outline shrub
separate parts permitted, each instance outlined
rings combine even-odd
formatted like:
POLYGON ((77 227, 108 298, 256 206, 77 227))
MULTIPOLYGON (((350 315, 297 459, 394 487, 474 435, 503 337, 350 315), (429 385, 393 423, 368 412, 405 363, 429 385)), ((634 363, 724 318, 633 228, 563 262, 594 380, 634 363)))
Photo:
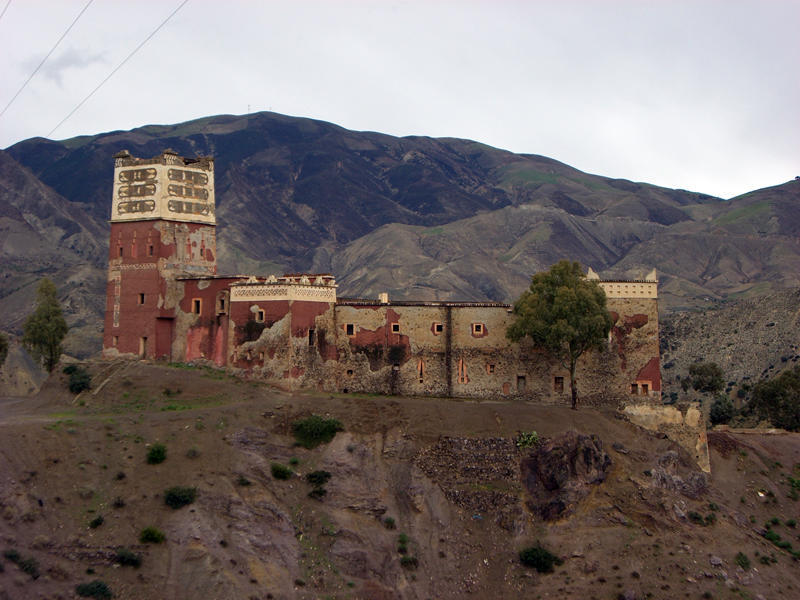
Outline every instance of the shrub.
POLYGON ((281 480, 287 480, 293 475, 293 471, 288 467, 282 464, 278 463, 271 463, 271 473, 273 478, 281 480))
POLYGON ((712 404, 710 410, 710 420, 712 425, 723 424, 728 423, 734 415, 734 410, 733 403, 725 396, 718 396, 712 404))
POLYGON ((750 561, 748 557, 743 552, 738 552, 735 558, 736 564, 740 566, 742 569, 747 570, 750 568, 750 561))
POLYGON ((785 522, 786 527, 795 528, 797 523, 795 519, 790 519, 785 522))
POLYGON ((702 515, 694 511, 690 511, 687 515, 690 521, 695 524, 704 525, 705 523, 702 515))
POLYGON ((112 598, 112 594, 107 584, 99 580, 91 581, 93 582, 80 584, 76 586, 76 593, 82 597, 90 597, 99 600, 106 600, 112 598))
POLYGON ((8 549, 3 552, 3 556, 8 560, 13 563, 17 563, 21 560, 21 556, 17 550, 13 549, 8 549))
POLYGON ((71 393, 76 394, 91 388, 91 378, 88 372, 84 369, 82 367, 76 366, 74 370, 69 373, 68 387, 71 393))
POLYGON ((413 556, 405 555, 401 557, 400 562, 401 566, 406 569, 413 570, 418 567, 418 559, 413 556))
POLYGON ((197 495, 197 488, 176 486, 165 490, 164 497, 165 504, 174 509, 178 509, 194 502, 197 495))
POLYGON ((776 525, 774 526, 780 525, 780 519, 776 517, 772 517, 769 521, 770 526, 771 525, 776 525))
POLYGON ((101 515, 99 515, 93 519, 89 522, 89 527, 93 529, 97 528, 98 527, 104 523, 104 517, 101 515))
POLYGON ((167 450, 164 444, 157 443, 152 445, 149 449, 147 453, 147 460, 146 458, 148 464, 159 464, 165 461, 166 457, 167 450))
POLYGON ((770 529, 765 532, 764 537, 769 541, 776 544, 781 540, 780 535, 778 534, 774 531, 770 529))
POLYGON ((757 383, 752 394, 750 405, 759 417, 768 419, 774 426, 783 428, 792 431, 800 430, 800 366, 796 366, 792 369, 784 371, 781 375, 771 380, 757 383))
POLYGON ((531 447, 538 446, 540 442, 539 434, 535 431, 528 432, 519 432, 516 439, 516 443, 517 447, 522 448, 526 448, 531 447))
POLYGON ((540 573, 548 573, 553 572, 554 566, 562 564, 562 560, 538 544, 521 550, 519 556, 520 561, 524 566, 535 568, 540 573))
POLYGON ((327 489, 320 487, 314 487, 308 494, 309 497, 313 499, 320 500, 327 494, 327 489))
POLYGON ((394 518, 392 517, 386 517, 383 519, 383 523, 386 529, 394 530, 396 527, 396 522, 394 518))
POLYGON ((120 497, 116 497, 112 503, 113 508, 121 508, 125 506, 125 501, 120 497))
POLYGON ((117 550, 115 561, 122 566, 132 566, 136 568, 140 567, 142 562, 142 556, 133 552, 126 548, 121 548, 117 550))
POLYGON ((70 365, 65 366, 62 370, 63 373, 67 375, 71 375, 77 371, 78 367, 78 366, 74 364, 70 364, 70 365))
POLYGON ((331 477, 331 473, 327 471, 322 470, 318 470, 307 474, 305 477, 306 481, 313 485, 318 486, 323 486, 331 477))
POLYGON ((240 486, 244 487, 252 485, 252 482, 243 475, 239 475, 236 482, 237 485, 240 486))
POLYGON ((724 386, 724 382, 722 370, 717 364, 713 362, 707 363, 696 363, 689 366, 689 377, 693 388, 697 391, 704 393, 709 392, 713 393, 722 390, 724 386))
POLYGON ((308 418, 296 421, 292 425, 292 432, 296 439, 298 444, 308 449, 312 449, 323 443, 328 443, 333 439, 337 432, 343 430, 342 424, 337 420, 332 418, 328 419, 317 415, 313 415, 308 418))
POLYGON ((29 575, 33 580, 38 579, 40 575, 38 567, 38 563, 35 558, 30 557, 20 560, 17 564, 21 571, 29 575))
POLYGON ((160 543, 164 542, 165 538, 165 534, 157 528, 152 526, 148 526, 141 531, 139 538, 140 542, 145 543, 160 543))
POLYGON ((200 455, 200 451, 196 448, 189 448, 191 449, 187 450, 186 457, 191 459, 195 459, 199 457, 200 455))
POLYGON ((300 462, 298 458, 294 457, 292 457, 291 459, 290 457, 289 464, 292 466, 298 466, 300 462))

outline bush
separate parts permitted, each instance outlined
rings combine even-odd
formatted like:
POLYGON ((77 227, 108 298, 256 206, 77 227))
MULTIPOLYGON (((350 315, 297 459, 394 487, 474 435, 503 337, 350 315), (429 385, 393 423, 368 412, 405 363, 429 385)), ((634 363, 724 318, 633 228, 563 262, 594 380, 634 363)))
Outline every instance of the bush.
POLYGON ((165 541, 165 534, 157 528, 152 526, 148 526, 141 531, 139 538, 140 542, 145 543, 161 543, 165 541))
POLYGON ((133 552, 126 548, 121 548, 117 550, 115 561, 122 566, 132 566, 136 568, 140 567, 142 562, 142 556, 133 552))
POLYGON ((197 494, 196 488, 175 486, 165 491, 164 496, 165 504, 174 509, 178 509, 194 502, 196 498, 197 494))
POLYGON ((311 484, 317 486, 323 486, 331 477, 331 473, 323 470, 318 470, 307 474, 305 477, 306 481, 311 484))
POLYGON ((704 393, 713 393, 721 391, 724 386, 724 382, 722 370, 717 364, 713 362, 707 363, 696 363, 689 366, 689 377, 694 390, 704 393))
POLYGON ((252 482, 243 475, 239 475, 236 481, 236 485, 244 487, 252 485, 252 482))
POLYGON ((167 453, 166 445, 158 443, 152 445, 148 450, 146 459, 148 464, 159 464, 165 461, 167 453))
POLYGON ((517 447, 522 448, 534 447, 539 445, 540 441, 540 437, 536 431, 531 431, 529 432, 519 432, 516 439, 516 443, 517 447))
POLYGON ((282 464, 278 463, 271 463, 271 473, 274 478, 280 480, 287 480, 293 475, 293 471, 288 467, 282 464))
POLYGON ((327 489, 320 487, 316 487, 308 493, 308 497, 317 500, 321 500, 327 493, 327 489))
POLYGON ((800 365, 785 371, 778 377, 768 381, 762 381, 755 385, 751 398, 750 407, 762 418, 768 419, 774 426, 793 431, 800 431, 800 365))
POLYGON ((738 552, 735 558, 736 564, 740 566, 742 569, 747 570, 750 568, 750 561, 748 557, 743 552, 738 552))
POLYGON ((107 584, 99 580, 95 580, 89 583, 80 584, 76 586, 76 593, 82 597, 90 597, 99 600, 106 600, 112 598, 112 594, 107 584))
POLYGON ((298 444, 308 449, 312 449, 323 443, 328 443, 334 438, 337 432, 343 430, 342 424, 336 419, 327 419, 317 415, 313 415, 308 418, 296 421, 292 425, 292 432, 296 439, 298 444))
POLYGON ((122 508, 126 505, 124 500, 120 497, 116 497, 112 503, 113 508, 122 508))
POLYGON ((386 529, 393 530, 396 528, 396 522, 394 518, 392 517, 386 517, 383 519, 383 523, 386 529))
POLYGON ((524 566, 535 568, 540 573, 548 573, 553 572, 554 566, 563 564, 562 560, 538 544, 521 550, 519 556, 520 561, 524 566))
POLYGON ((411 570, 415 570, 418 566, 418 559, 413 556, 405 555, 400 558, 400 563, 402 567, 411 570))
POLYGON ((104 523, 104 517, 101 515, 99 515, 93 519, 89 522, 89 527, 93 529, 97 528, 98 527, 104 523))
POLYGON ((40 575, 38 567, 38 563, 35 558, 30 557, 20 560, 17 564, 21 571, 29 575, 33 580, 38 579, 40 575))
POLYGON ((734 410, 733 403, 726 396, 719 396, 712 404, 710 410, 710 420, 712 425, 723 424, 728 423, 734 415, 734 410))
POLYGON ((76 394, 91 388, 91 378, 88 372, 80 366, 71 365, 66 367, 64 371, 74 366, 75 367, 69 374, 68 387, 71 393, 76 394))

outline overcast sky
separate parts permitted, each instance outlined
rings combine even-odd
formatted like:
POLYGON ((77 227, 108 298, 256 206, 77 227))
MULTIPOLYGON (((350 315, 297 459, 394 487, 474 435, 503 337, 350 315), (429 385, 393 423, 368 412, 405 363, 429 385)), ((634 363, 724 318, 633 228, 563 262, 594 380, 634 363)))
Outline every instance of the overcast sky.
MULTIPOLYGON (((175 123, 215 114, 242 114, 264 110, 325 120, 352 129, 407 135, 466 137, 515 152, 543 154, 588 172, 729 197, 792 179, 800 170, 800 0, 690 2, 578 0, 502 1, 296 1, 191 0, 72 117, 49 136, 49 132, 184 0, 95 0, 0 120, 0 148, 37 135, 60 139, 156 123, 175 123)), ((89 0, 12 0, 0 21, 0 106, 2 110, 89 0)))

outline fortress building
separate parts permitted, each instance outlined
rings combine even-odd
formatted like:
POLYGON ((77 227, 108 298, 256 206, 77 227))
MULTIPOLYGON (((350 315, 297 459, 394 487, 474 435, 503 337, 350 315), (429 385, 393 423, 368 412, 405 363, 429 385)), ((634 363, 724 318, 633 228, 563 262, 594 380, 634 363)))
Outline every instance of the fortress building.
MULTIPOLYGON (((336 281, 331 274, 291 274, 280 276, 218 276, 216 270, 214 163, 212 158, 187 159, 169 150, 151 159, 133 158, 126 150, 114 156, 115 164, 103 353, 107 357, 134 357, 179 362, 203 360, 294 389, 303 387, 332 391, 468 397, 518 397, 556 403, 569 403, 569 378, 567 370, 531 345, 509 343, 505 330, 513 318, 510 305, 496 303, 391 301, 385 293, 378 299, 338 298, 336 281)), ((661 391, 656 271, 638 281, 601 281, 591 268, 587 277, 597 280, 606 293, 614 324, 606 349, 581 359, 577 380, 583 402, 608 403, 632 397, 659 399, 661 391)))

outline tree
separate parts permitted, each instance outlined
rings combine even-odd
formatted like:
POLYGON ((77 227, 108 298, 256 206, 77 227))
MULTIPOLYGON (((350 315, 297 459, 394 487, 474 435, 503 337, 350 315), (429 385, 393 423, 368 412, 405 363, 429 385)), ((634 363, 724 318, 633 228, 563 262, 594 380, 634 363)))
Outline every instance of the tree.
POLYGON ((782 372, 780 376, 767 381, 761 381, 754 386, 750 407, 762 418, 767 418, 773 425, 792 431, 800 431, 800 366, 796 366, 792 369, 782 372))
POLYGON ((0 368, 3 365, 8 353, 8 338, 0 331, 0 368))
POLYGON ((584 352, 593 349, 602 350, 613 322, 606 308, 606 296, 601 287, 594 281, 585 279, 580 263, 562 260, 547 271, 534 275, 529 290, 525 291, 515 304, 513 311, 517 318, 507 329, 507 337, 513 341, 528 337, 539 347, 561 363, 569 371, 572 400, 572 408, 576 410, 578 396, 575 375, 577 361, 584 352))
POLYGON ((712 424, 713 425, 728 423, 734 415, 735 410, 732 402, 726 395, 719 395, 711 405, 709 417, 712 424))
POLYGON ((691 379, 693 389, 703 393, 715 393, 721 391, 724 386, 724 382, 722 369, 713 361, 708 363, 695 363, 689 366, 689 376, 691 379))
POLYGON ((36 294, 36 307, 24 324, 22 342, 36 360, 41 362, 50 373, 55 368, 62 352, 62 342, 68 330, 56 294, 56 287, 49 279, 44 278, 39 285, 36 294))

